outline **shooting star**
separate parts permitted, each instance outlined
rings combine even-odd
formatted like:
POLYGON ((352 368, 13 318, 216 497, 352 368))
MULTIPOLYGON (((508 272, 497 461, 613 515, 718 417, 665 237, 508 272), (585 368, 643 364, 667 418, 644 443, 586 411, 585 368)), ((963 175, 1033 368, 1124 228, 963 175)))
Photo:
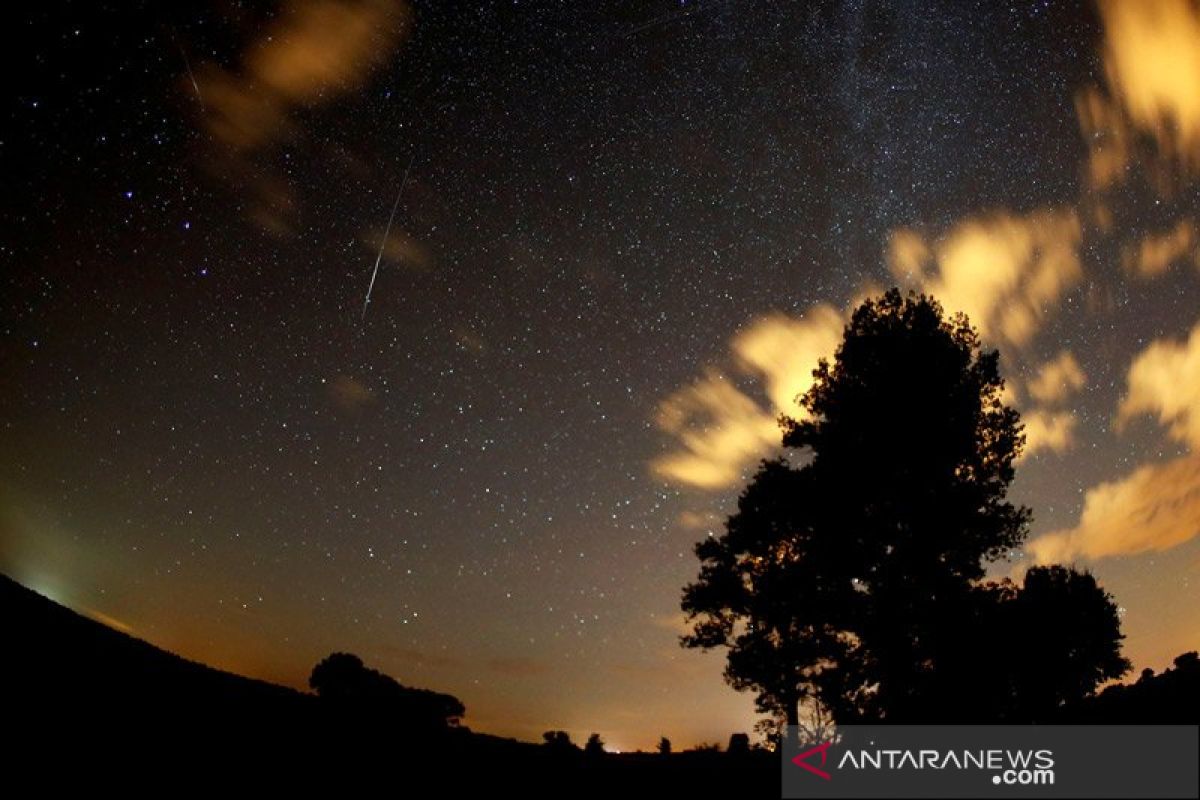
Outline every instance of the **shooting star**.
POLYGON ((723 2, 714 2, 703 5, 698 5, 688 8, 661 15, 650 20, 627 31, 623 38, 627 39, 645 30, 706 13, 727 4, 723 2))
POLYGON ((171 36, 179 51, 185 66, 186 71, 196 93, 202 112, 206 113, 206 108, 202 94, 185 49, 180 41, 173 26, 171 36))
POLYGON ((364 302, 360 322, 365 320, 365 316, 371 297, 371 293, 376 280, 388 237, 405 187, 408 180, 413 160, 411 155, 403 177, 383 235, 364 302))

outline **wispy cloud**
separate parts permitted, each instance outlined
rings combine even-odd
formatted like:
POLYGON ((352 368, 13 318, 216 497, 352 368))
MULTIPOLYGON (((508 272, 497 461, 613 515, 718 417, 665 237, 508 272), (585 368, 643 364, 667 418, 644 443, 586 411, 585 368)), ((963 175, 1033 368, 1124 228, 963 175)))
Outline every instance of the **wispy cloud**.
POLYGON ((1148 234, 1136 246, 1127 248, 1123 260, 1126 270, 1137 276, 1147 278, 1156 277, 1164 273, 1174 264, 1189 255, 1198 256, 1197 249, 1198 240, 1195 226, 1190 220, 1182 220, 1171 229, 1165 232, 1148 234))
POLYGON ((1171 549, 1200 534, 1200 456, 1189 455, 1160 464, 1144 465, 1121 479, 1100 484, 1087 491, 1079 523, 1075 527, 1045 534, 1030 542, 1027 549, 1037 564, 1070 561, 1078 558, 1093 559, 1171 549))
POLYGON ((812 373, 821 357, 831 357, 841 336, 846 317, 828 304, 816 305, 800 318, 775 313, 759 319, 732 340, 730 375, 755 383, 766 397, 765 404, 741 389, 728 374, 711 366, 696 382, 675 392, 660 404, 656 417, 657 426, 674 440, 675 450, 651 462, 654 473, 678 483, 709 489, 723 488, 741 482, 744 470, 781 442, 782 434, 777 421, 780 414, 801 415, 801 409, 794 401, 812 385, 812 373))
POLYGON ((1087 491, 1079 523, 1074 527, 1045 534, 1032 541, 1027 548, 1036 561, 1043 563, 1078 558, 1092 559, 1170 549, 1200 534, 1200 454, 1193 452, 1200 447, 1200 323, 1185 341, 1166 339, 1153 342, 1134 359, 1127 376, 1128 390, 1118 410, 1118 424, 1123 425, 1139 414, 1155 414, 1172 437, 1194 449, 1190 454, 1161 463, 1143 465, 1120 479, 1099 484, 1087 491))
POLYGON ((1102 54, 1109 87, 1130 119, 1137 127, 1153 136, 1162 154, 1191 167, 1200 166, 1200 6, 1192 0, 1148 0, 1137 2, 1126 0, 1103 0, 1099 4, 1105 32, 1102 54))
POLYGON ((343 374, 337 376, 327 384, 329 397, 340 410, 348 412, 359 410, 375 402, 375 396, 370 387, 358 379, 343 374))
POLYGON ((1072 353, 1064 350, 1054 359, 1043 364, 1034 378, 1028 385, 1029 395, 1039 402, 1049 404, 1059 403, 1082 388, 1086 382, 1086 376, 1072 353))
POLYGON ((1166 427, 1173 438, 1188 445, 1195 450, 1200 449, 1200 323, 1197 323, 1186 340, 1161 339, 1152 343, 1134 359, 1128 374, 1128 390, 1118 409, 1118 421, 1122 426, 1139 414, 1153 414, 1166 427))
POLYGON ((1021 455, 1023 460, 1043 451, 1061 453, 1071 448, 1075 441, 1075 432, 1077 420, 1071 411, 1051 410, 1036 408, 1030 411, 1022 413, 1022 421, 1025 427, 1026 443, 1021 455))
POLYGON ((889 267, 897 281, 935 296, 949 312, 964 311, 985 339, 1020 347, 1028 343, 1067 291, 1081 280, 1082 268, 1078 254, 1082 231, 1076 211, 1069 209, 1043 209, 1024 215, 1001 210, 966 219, 932 240, 907 227, 894 232, 888 246, 889 267))
POLYGON ((209 110, 206 120, 213 135, 238 150, 256 149, 270 143, 288 129, 291 114, 300 108, 322 105, 359 87, 374 69, 386 61, 408 32, 411 16, 406 5, 396 0, 305 0, 289 4, 270 27, 243 52, 239 69, 231 71, 207 64, 200 71, 198 81, 209 110))

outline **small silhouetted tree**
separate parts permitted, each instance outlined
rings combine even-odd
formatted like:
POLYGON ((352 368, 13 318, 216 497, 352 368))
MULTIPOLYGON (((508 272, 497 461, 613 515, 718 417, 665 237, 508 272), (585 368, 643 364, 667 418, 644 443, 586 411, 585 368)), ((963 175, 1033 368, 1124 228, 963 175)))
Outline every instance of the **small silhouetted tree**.
MULTIPOLYGON (((844 723, 866 718, 900 722, 929 722, 1003 716, 1013 677, 1001 665, 1012 663, 971 637, 1004 637, 1005 603, 1034 604, 1045 601, 1036 591, 1013 598, 1011 589, 984 582, 986 564, 1006 556, 1027 537, 1030 511, 1005 499, 1025 437, 1016 411, 1004 404, 998 352, 984 350, 965 315, 946 318, 935 299, 892 290, 857 307, 832 360, 820 360, 812 386, 799 400, 804 416, 781 419, 783 445, 802 451, 804 462, 795 467, 785 459, 765 460, 741 496, 722 536, 707 538, 695 547, 701 563, 699 579, 685 588, 682 605, 692 624, 684 646, 728 649, 726 678, 737 690, 754 690, 758 708, 796 726, 806 704, 844 723)), ((1045 683, 1059 692, 1120 668, 1099 644, 1078 654, 1094 660, 1083 666, 1051 661, 1045 683)), ((1084 603, 1098 630, 1109 631, 1104 603, 1084 603)), ((1002 646, 1023 649, 1020 639, 1006 638, 1002 646)), ((1093 644, 1112 637, 1094 632, 1087 636, 1093 644)))
POLYGON ((545 746, 552 751, 560 753, 572 752, 577 751, 577 748, 571 740, 567 732, 559 730, 551 730, 543 733, 543 738, 545 746))
POLYGON ((660 755, 667 756, 672 753, 672 743, 668 738, 664 736, 660 740, 657 746, 657 751, 660 755))
POLYGON ((738 756, 747 755, 750 751, 750 743, 748 734, 744 733, 735 733, 731 735, 726 751, 728 755, 738 756))
POLYGON ((1031 568, 1025 576, 1022 588, 1011 601, 1009 641, 1020 642, 1020 647, 1011 649, 1017 660, 1012 669, 1014 696, 1021 701, 1013 716, 1032 721, 1091 696, 1099 685, 1126 674, 1131 665, 1121 654, 1120 620, 1115 602, 1098 584, 1091 574, 1057 566, 1031 568))
POLYGON ((592 756, 599 756, 605 754, 604 743, 599 733, 591 733, 587 740, 584 749, 585 754, 592 756))
POLYGON ((350 653, 336 652, 323 659, 313 668, 308 681, 309 686, 322 698, 333 700, 340 700, 363 697, 378 693, 378 683, 359 657, 350 653))

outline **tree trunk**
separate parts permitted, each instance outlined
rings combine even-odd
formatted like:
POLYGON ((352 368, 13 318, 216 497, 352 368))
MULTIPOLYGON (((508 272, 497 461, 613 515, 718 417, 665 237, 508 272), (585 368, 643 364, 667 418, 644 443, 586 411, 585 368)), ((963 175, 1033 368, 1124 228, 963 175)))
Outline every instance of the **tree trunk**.
POLYGON ((785 757, 798 751, 800 746, 799 723, 799 698, 789 698, 786 702, 786 727, 782 739, 785 749, 785 757))

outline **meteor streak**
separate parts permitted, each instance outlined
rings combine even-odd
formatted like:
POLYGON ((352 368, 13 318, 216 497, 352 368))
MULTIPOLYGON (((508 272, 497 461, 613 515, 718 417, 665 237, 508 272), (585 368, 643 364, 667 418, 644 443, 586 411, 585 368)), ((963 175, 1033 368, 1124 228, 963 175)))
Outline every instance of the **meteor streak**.
POLYGON ((413 161, 411 156, 403 177, 383 235, 364 302, 360 321, 365 321, 365 316, 371 297, 371 293, 377 277, 382 257, 390 230, 400 202, 401 197, 407 182, 413 161))

